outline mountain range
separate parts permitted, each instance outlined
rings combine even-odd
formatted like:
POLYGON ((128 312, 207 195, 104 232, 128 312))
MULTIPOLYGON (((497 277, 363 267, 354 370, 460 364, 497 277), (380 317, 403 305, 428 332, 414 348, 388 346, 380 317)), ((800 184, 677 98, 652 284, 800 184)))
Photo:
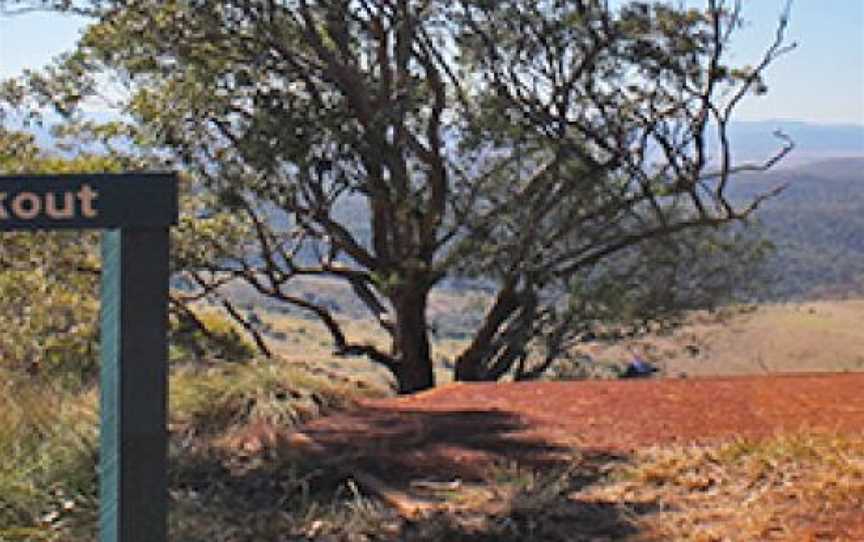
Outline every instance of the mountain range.
MULTIPOLYGON (((730 123, 729 134, 735 161, 762 161, 773 155, 784 145, 774 134, 777 130, 792 139, 796 145, 794 151, 782 161, 780 167, 795 166, 827 158, 846 157, 864 157, 864 124, 821 124, 791 120, 769 120, 765 121, 738 121, 730 123)), ((37 142, 46 149, 54 146, 54 139, 51 133, 50 118, 43 127, 32 127, 27 130, 35 135, 37 142)), ((99 122, 116 120, 117 116, 110 113, 87 113, 87 119, 99 122)))
POLYGON ((766 159, 782 147, 782 142, 772 134, 778 131, 791 138, 796 147, 777 167, 788 168, 829 158, 848 157, 864 157, 864 124, 822 124, 785 120, 770 120, 768 121, 742 121, 730 123, 729 136, 734 154, 738 160, 757 161, 766 159))
POLYGON ((765 292, 765 298, 774 300, 832 298, 864 295, 864 157, 827 159, 774 169, 763 173, 738 176, 732 184, 735 198, 748 198, 777 186, 786 186, 780 194, 767 200, 757 211, 756 217, 766 237, 777 247, 770 259, 769 270, 773 277, 771 289, 765 292))
MULTIPOLYGON (((733 197, 745 199, 776 186, 787 185, 782 192, 764 203, 756 215, 765 235, 777 248, 769 263, 773 287, 763 297, 774 300, 864 295, 864 125, 825 125, 796 121, 780 121, 735 122, 729 126, 735 162, 761 163, 775 153, 783 144, 772 134, 778 130, 795 141, 795 149, 778 164, 765 173, 739 175, 730 186, 733 197)), ((366 207, 363 201, 349 201, 336 213, 358 231, 359 238, 367 238, 369 234, 365 217, 366 207)), ((55 143, 48 126, 30 129, 44 148, 51 148, 55 143)))

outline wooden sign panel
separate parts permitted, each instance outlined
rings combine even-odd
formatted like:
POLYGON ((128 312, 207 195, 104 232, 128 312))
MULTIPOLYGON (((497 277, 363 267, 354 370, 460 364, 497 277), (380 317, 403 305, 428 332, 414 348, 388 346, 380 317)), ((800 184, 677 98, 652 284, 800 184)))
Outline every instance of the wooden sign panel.
POLYGON ((31 176, 0 177, 0 231, 51 229, 101 229, 166 227, 176 223, 178 211, 176 182, 173 175, 140 173, 116 175, 108 174, 87 175, 31 176))
POLYGON ((51 229, 105 229, 102 241, 100 418, 100 542, 165 542, 167 538, 167 399, 168 385, 167 362, 167 323, 169 268, 169 225, 176 224, 178 210, 176 177, 172 174, 134 174, 120 175, 0 176, 0 231, 51 229))

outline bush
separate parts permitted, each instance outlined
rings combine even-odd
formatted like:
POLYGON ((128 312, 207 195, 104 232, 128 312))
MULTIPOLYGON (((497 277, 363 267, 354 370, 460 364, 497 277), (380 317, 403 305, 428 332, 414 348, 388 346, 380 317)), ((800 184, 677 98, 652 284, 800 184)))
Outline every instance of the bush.
POLYGON ((245 362, 255 357, 257 353, 255 346, 242 334, 228 317, 216 310, 204 310, 194 316, 188 314, 182 315, 172 315, 170 326, 170 358, 172 362, 179 363, 200 361, 206 358, 216 358, 224 361, 245 362))
MULTIPOLYGON (((94 276, 83 275, 61 276, 53 270, 26 261, 19 267, 7 268, 0 272, 0 299, 4 301, 0 321, 3 332, 0 338, 1 363, 5 369, 20 373, 27 372, 32 374, 47 373, 67 384, 85 386, 94 381, 98 371, 98 331, 97 326, 99 305, 96 294, 97 282, 94 276)), ((25 241, 20 236, 12 235, 9 244, 45 241, 49 245, 63 240, 59 237, 47 235, 25 241)))

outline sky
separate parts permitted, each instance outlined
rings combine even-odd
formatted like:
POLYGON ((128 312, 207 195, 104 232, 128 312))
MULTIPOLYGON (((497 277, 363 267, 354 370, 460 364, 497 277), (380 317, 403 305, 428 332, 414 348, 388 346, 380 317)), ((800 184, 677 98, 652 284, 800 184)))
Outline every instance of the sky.
MULTIPOLYGON (((793 0, 791 17, 788 29, 788 40, 798 43, 798 48, 775 63, 767 72, 768 96, 750 98, 740 105, 737 120, 797 120, 825 124, 851 124, 864 125, 864 0, 793 0)), ((23 69, 38 67, 73 45, 87 20, 73 17, 39 13, 8 17, 0 16, 0 79, 16 75, 23 69)), ((743 0, 743 14, 748 23, 735 38, 733 45, 733 62, 743 64, 756 64, 767 46, 772 42, 777 22, 786 0, 743 0)), ((685 5, 702 6, 706 2, 697 0, 683 0, 685 5)), ((620 4, 622 0, 613 0, 612 4, 620 4)))

